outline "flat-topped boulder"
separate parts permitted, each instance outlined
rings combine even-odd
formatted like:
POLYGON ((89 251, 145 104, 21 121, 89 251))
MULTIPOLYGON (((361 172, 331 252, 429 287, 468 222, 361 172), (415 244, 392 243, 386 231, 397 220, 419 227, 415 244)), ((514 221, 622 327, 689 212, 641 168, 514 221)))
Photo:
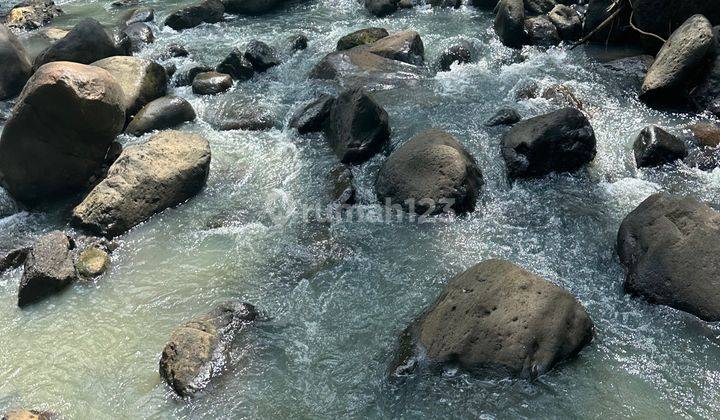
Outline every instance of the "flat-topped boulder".
POLYGON ((231 301, 221 304, 212 310, 189 321, 173 331, 169 340, 162 352, 159 364, 159 373, 166 383, 181 397, 189 397, 206 387, 212 379, 221 374, 228 361, 228 352, 234 336, 246 325, 256 319, 257 313, 254 307, 250 304, 231 301))
POLYGON ((178 205, 197 194, 204 186, 208 176, 211 156, 208 141, 199 135, 177 131, 164 131, 153 136, 145 143, 125 147, 120 155, 108 170, 107 177, 96 186, 72 212, 73 222, 77 225, 87 229, 96 234, 111 237, 121 234, 166 208, 178 205))
POLYGON ((165 95, 167 88, 167 75, 165 69, 158 63, 145 59, 128 56, 114 56, 93 63, 92 65, 107 70, 119 83, 124 93, 126 116, 130 117, 150 102, 165 95))
POLYGON ((102 68, 69 62, 52 62, 41 67, 27 83, 0 137, 0 180, 13 196, 23 202, 30 203, 66 196, 86 186, 88 181, 101 165, 111 143, 121 131, 125 120, 124 96, 121 87, 112 75, 102 68))
POLYGON ((446 132, 436 129, 429 129, 415 136, 394 151, 380 169, 376 184, 376 192, 381 205, 400 205, 407 211, 412 211, 422 214, 436 214, 452 210, 459 213, 473 211, 483 182, 481 172, 474 159, 458 140, 446 132))
POLYGON ((690 313, 704 320, 712 322, 720 320, 720 260, 716 257, 720 251, 720 244, 717 240, 720 230, 720 213, 691 197, 672 196, 665 193, 657 193, 646 199, 624 219, 619 229, 617 239, 617 252, 626 272, 624 287, 627 293, 644 297, 649 302, 667 306, 690 313))
POLYGON ((509 261, 492 259, 478 264, 451 279, 438 299, 403 333, 394 374, 407 374, 425 362, 434 370, 441 370, 446 367, 457 368, 479 374, 505 375, 532 379, 544 374, 561 362, 575 356, 593 340, 594 326, 583 305, 569 292, 509 261))

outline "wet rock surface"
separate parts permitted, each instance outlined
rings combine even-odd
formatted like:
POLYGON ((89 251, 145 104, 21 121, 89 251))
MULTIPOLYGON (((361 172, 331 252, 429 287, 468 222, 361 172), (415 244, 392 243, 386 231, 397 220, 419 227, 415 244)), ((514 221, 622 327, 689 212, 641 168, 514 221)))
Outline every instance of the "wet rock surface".
POLYGON ((139 136, 150 131, 167 129, 176 127, 184 122, 192 121, 196 118, 196 114, 191 104, 183 98, 175 96, 165 96, 154 100, 143 107, 133 118, 126 128, 125 132, 135 136, 139 136))
POLYGON ((63 232, 54 231, 39 238, 33 245, 24 264, 24 271, 20 282, 18 294, 18 306, 23 307, 39 301, 59 292, 68 286, 77 279, 77 275, 74 264, 74 252, 75 244, 73 240, 63 232))

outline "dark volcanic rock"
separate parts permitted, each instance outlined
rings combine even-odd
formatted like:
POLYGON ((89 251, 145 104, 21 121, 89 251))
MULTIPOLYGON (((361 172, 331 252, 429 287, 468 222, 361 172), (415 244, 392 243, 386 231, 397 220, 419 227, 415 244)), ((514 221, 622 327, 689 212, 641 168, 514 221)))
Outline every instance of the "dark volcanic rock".
POLYGON ((657 55, 645 78, 641 91, 641 98, 646 101, 657 102, 672 102, 684 97, 684 90, 691 81, 694 75, 702 66, 707 59, 708 54, 713 46, 713 32, 709 21, 703 16, 697 15, 692 17, 673 33, 657 55))
POLYGON ((537 15, 544 15, 548 13, 555 7, 557 3, 553 0, 524 0, 525 7, 530 14, 537 15))
POLYGON ((223 0, 227 13, 247 15, 259 15, 273 12, 289 4, 291 2, 287 0, 223 0))
POLYGON ((364 0, 365 7, 369 12, 375 16, 380 17, 384 17, 393 13, 398 10, 398 6, 399 0, 364 0))
POLYGON ((55 61, 67 61, 85 64, 89 64, 107 57, 118 55, 122 55, 112 39, 101 25, 96 20, 88 18, 79 23, 64 37, 48 48, 35 58, 33 65, 35 70, 44 64, 55 61))
POLYGON ((192 28, 204 23, 216 23, 222 21, 225 10, 223 3, 219 0, 202 0, 202 1, 186 7, 175 12, 166 18, 165 25, 177 31, 192 28))
POLYGON ((126 147, 110 168, 106 178, 96 186, 92 190, 73 211, 73 223, 102 236, 113 237, 121 234, 166 208, 178 205, 197 194, 205 185, 209 171, 211 156, 208 141, 197 134, 185 133, 178 131, 164 131, 153 136, 145 143, 126 147))
POLYGON ((537 16, 526 19, 524 23, 524 26, 526 34, 526 42, 532 45, 543 46, 547 47, 557 45, 559 44, 561 40, 555 25, 545 16, 537 16))
POLYGON ((640 85, 646 76, 647 72, 654 62, 654 57, 649 55, 640 55, 636 56, 617 59, 603 64, 606 68, 623 76, 639 80, 638 85, 640 85))
POLYGON ((364 28, 344 36, 338 40, 336 49, 339 51, 347 50, 362 45, 370 44, 390 35, 387 30, 383 28, 364 28))
POLYGON ((501 125, 513 125, 522 120, 522 118, 518 111, 512 108, 501 108, 489 119, 485 123, 486 126, 491 127, 501 125))
POLYGON ((501 0, 498 4, 496 17, 494 23, 494 29, 503 44, 512 48, 519 48, 525 43, 525 31, 524 26, 525 16, 523 0, 501 0))
POLYGON ((259 72, 263 72, 270 68, 281 64, 281 62, 277 55, 277 53, 274 48, 261 41, 253 40, 247 46, 244 56, 251 64, 254 69, 259 72))
POLYGON ((400 354, 397 361, 395 374, 410 372, 423 359, 427 359, 432 368, 457 367, 470 372, 507 374, 523 378, 535 378, 547 372, 559 363, 576 355, 591 342, 594 334, 594 326, 585 309, 577 299, 565 290, 508 261, 502 260, 488 260, 474 266, 450 280, 439 298, 417 321, 413 322, 402 336, 400 354))
POLYGON ((462 42, 451 46, 442 52, 438 60, 438 68, 442 71, 449 71, 452 64, 457 63, 462 64, 472 62, 473 48, 471 43, 467 41, 462 41, 462 42))
POLYGON ((481 172, 472 156, 453 136, 441 130, 430 129, 415 136, 393 152, 381 168, 376 183, 376 193, 381 204, 389 206, 399 204, 407 211, 412 211, 422 214, 438 214, 451 209, 458 213, 473 211, 483 182, 481 172))
POLYGON ((32 66, 26 51, 15 35, 4 26, 0 24, 0 62, 3 66, 0 70, 0 101, 11 98, 19 94, 25 84, 30 77, 32 66))
POLYGON ((175 86, 188 86, 192 84, 196 76, 201 73, 211 72, 214 70, 208 66, 202 65, 197 65, 177 75, 175 79, 175 86))
POLYGON ((154 34, 150 26, 143 22, 137 22, 129 25, 121 31, 121 34, 127 37, 130 41, 130 50, 133 52, 139 52, 145 45, 153 43, 155 40, 154 34))
POLYGON ((124 99, 121 87, 108 71, 98 67, 66 62, 54 62, 42 66, 28 82, 3 130, 0 140, 0 176, 3 184, 14 197, 27 203, 50 199, 72 193, 85 186, 89 178, 99 168, 112 141, 121 131, 125 120, 124 99))
POLYGON ((206 72, 198 74, 193 80, 192 87, 193 93, 200 95, 210 95, 224 92, 231 88, 233 83, 231 76, 226 74, 215 72, 206 72))
POLYGON ((368 160, 387 146, 389 142, 390 130, 387 112, 362 88, 353 88, 342 92, 332 105, 325 131, 328 142, 342 163, 351 164, 359 164, 368 160))
MULTIPOLYGON (((653 33, 667 39, 669 35, 691 16, 699 14, 708 18, 713 25, 720 25, 720 8, 715 0, 632 0, 633 10, 634 10, 633 21, 638 28, 644 31, 653 33)), ((646 40, 655 42, 657 40, 648 37, 646 40)))
POLYGON ((11 251, 1 258, 0 259, 0 274, 10 269, 13 269, 18 267, 24 263, 30 251, 31 247, 27 247, 23 248, 19 248, 11 251))
POLYGON ((324 123, 328 119, 334 100, 332 96, 324 94, 318 98, 304 105, 295 111, 289 122, 289 127, 297 129, 298 133, 303 134, 314 132, 322 131, 324 123))
POLYGON ((216 67, 216 71, 222 73, 230 75, 233 79, 241 81, 248 80, 253 77, 254 73, 253 65, 243 54, 239 49, 236 48, 216 67))
POLYGON ((714 50, 710 53, 715 56, 707 71, 697 86, 692 89, 690 97, 693 104, 697 107, 699 111, 707 111, 713 114, 717 117, 720 117, 720 25, 713 28, 715 41, 714 50))
POLYGON ((720 145, 720 125, 713 123, 695 123, 689 127, 693 135, 699 146, 704 147, 715 148, 720 145))
POLYGON ((583 113, 574 108, 565 108, 551 113, 519 122, 504 135, 502 142, 502 154, 507 166, 509 178, 534 177, 542 176, 554 172, 564 172, 575 171, 594 159, 596 152, 596 139, 592 126, 583 113))
POLYGON ((176 127, 184 122, 192 121, 196 118, 196 114, 191 104, 182 98, 174 96, 167 96, 156 99, 144 106, 133 118, 126 128, 125 133, 138 136, 151 131, 167 129, 176 127))
POLYGON ((635 160, 638 167, 652 167, 661 165, 685 158, 688 154, 688 149, 686 144, 680 139, 657 126, 651 125, 642 130, 636 139, 633 145, 635 160))
POLYGON ((175 329, 172 333, 169 341, 164 347, 159 364, 159 373, 168 385, 181 397, 188 397, 205 388, 213 378, 217 377, 222 371, 227 363, 229 348, 236 333, 240 331, 244 325, 255 320, 257 316, 255 308, 251 304, 235 302, 225 302, 211 311, 196 318, 175 329))
POLYGON ((720 233, 720 215, 710 207, 690 197, 674 197, 661 192, 648 198, 626 217, 620 227, 617 239, 617 252, 626 271, 625 290, 630 294, 642 296, 652 303, 669 306, 692 314, 704 320, 714 322, 720 320, 720 261, 717 257, 720 247, 717 238, 720 233))
POLYGON ((18 297, 18 306, 23 307, 41 300, 60 291, 77 279, 74 263, 74 253, 75 243, 71 238, 62 232, 54 231, 39 238, 33 245, 25 262, 24 272, 20 282, 18 297))

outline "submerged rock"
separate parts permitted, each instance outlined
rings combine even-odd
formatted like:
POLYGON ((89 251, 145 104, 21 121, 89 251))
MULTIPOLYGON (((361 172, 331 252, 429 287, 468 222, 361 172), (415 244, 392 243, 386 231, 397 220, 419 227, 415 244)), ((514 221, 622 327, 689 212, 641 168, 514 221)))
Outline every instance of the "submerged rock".
POLYGON ((574 108, 565 108, 554 112, 522 121, 513 126, 504 136, 502 142, 502 154, 507 166, 508 176, 512 178, 535 177, 543 176, 553 172, 568 172, 577 170, 594 159, 596 152, 596 140, 593 128, 583 113, 574 108))
POLYGON ((121 31, 121 35, 128 37, 130 44, 130 51, 137 52, 141 50, 145 45, 153 43, 155 41, 155 37, 152 28, 147 24, 143 22, 137 22, 129 25, 121 31))
POLYGON ((223 0, 226 11, 233 14, 252 15, 259 15, 269 13, 277 10, 291 3, 289 0, 223 0))
POLYGON ((255 320, 257 316, 255 308, 251 304, 234 302, 227 302, 220 305, 211 311, 196 318, 179 327, 172 332, 170 340, 165 346, 160 357, 159 368, 160 375, 171 388, 181 397, 189 397, 206 387, 210 381, 221 373, 227 363, 228 351, 234 337, 246 324, 255 320))
POLYGON ((112 39, 99 22, 91 18, 87 18, 78 23, 68 34, 41 53, 35 59, 33 64, 34 70, 47 63, 57 61, 67 61, 85 64, 89 64, 107 57, 118 55, 122 55, 112 39))
POLYGON ((165 95, 167 88, 167 75, 164 68, 156 62, 136 57, 122 56, 114 56, 95 62, 91 65, 107 70, 118 82, 122 88, 125 100, 126 117, 133 115, 149 102, 165 95))
POLYGON ((664 45, 656 57, 645 78, 640 94, 643 100, 654 102, 661 102, 676 101, 684 96, 684 90, 691 81, 694 74, 701 68, 713 46, 713 35, 711 23, 703 16, 697 15, 687 20, 681 27, 677 29, 664 45))
POLYGON ((29 78, 31 74, 32 65, 26 51, 15 35, 0 23, 0 61, 2 64, 2 69, 0 69, 0 101, 14 97, 18 95, 29 78))
POLYGON ((123 90, 110 73, 98 67, 66 62, 54 62, 41 67, 28 82, 3 130, 0 140, 0 176, 3 184, 14 197, 21 201, 28 203, 60 197, 74 192, 85 186, 90 177, 99 168, 112 141, 121 132, 125 119, 123 90))
POLYGON ((325 130, 326 137, 330 145, 342 163, 351 164, 359 164, 368 160, 383 149, 389 144, 390 130, 387 113, 370 95, 364 88, 354 88, 342 92, 333 103, 325 130))
POLYGON ((349 167, 343 165, 339 165, 329 174, 332 182, 332 190, 330 194, 333 205, 344 207, 350 206, 356 203, 356 198, 357 192, 353 184, 354 177, 349 167))
POLYGON ((384 17, 393 13, 398 10, 398 6, 399 0, 364 0, 365 8, 373 15, 379 17, 384 17))
POLYGON ((513 125, 522 120, 522 118, 518 111, 512 108, 501 108, 489 119, 485 122, 485 126, 491 127, 495 126, 504 125, 513 125))
POLYGON ((192 92, 199 95, 212 95, 224 92, 228 90, 232 87, 233 83, 231 75, 211 71, 197 74, 193 80, 192 85, 192 92))
POLYGON ((390 35, 387 30, 383 28, 376 28, 364 28, 344 36, 338 40, 336 49, 339 51, 343 51, 362 45, 370 44, 390 35))
POLYGON ((10 10, 6 19, 7 25, 12 28, 29 31, 37 29, 50 23, 56 17, 62 15, 62 10, 58 8, 52 0, 27 0, 19 3, 10 10))
POLYGON ((274 66, 281 64, 281 62, 274 48, 261 41, 253 40, 247 46, 244 56, 247 60, 257 72, 263 72, 274 66))
POLYGON ((652 167, 661 165, 685 158, 688 154, 688 149, 686 144, 680 139, 655 125, 651 125, 643 129, 636 139, 633 145, 635 160, 638 167, 652 167))
POLYGON ((400 205, 407 211, 422 214, 437 214, 451 210, 458 213, 473 211, 483 183, 481 172, 474 159, 464 147, 452 135, 437 129, 430 129, 415 136, 393 152, 381 168, 376 183, 376 191, 380 203, 387 206, 400 205))
POLYGON ((563 107, 573 107, 579 110, 583 110, 583 104, 581 100, 577 98, 573 89, 566 85, 562 84, 554 84, 545 89, 542 94, 541 97, 563 107))
POLYGON ((292 53, 303 50, 307 49, 308 45, 308 37, 304 34, 300 34, 292 35, 288 40, 288 50, 292 53))
POLYGON ((523 0, 500 0, 497 7, 497 14, 494 23, 494 29, 503 44, 512 48, 519 48, 525 43, 525 32, 524 25, 525 19, 524 4, 523 0))
POLYGON ((203 23, 216 23, 222 21, 225 10, 223 3, 219 0, 201 0, 200 2, 190 5, 175 12, 166 18, 165 25, 177 31, 192 28, 198 26, 203 23))
POLYGON ((593 340, 594 326, 582 304, 567 291, 508 261, 502 260, 488 260, 474 266, 450 280, 439 298, 419 319, 412 323, 403 335, 395 374, 402 374, 412 370, 426 358, 432 368, 458 368, 475 373, 499 373, 524 378, 535 378, 547 372, 559 363, 576 355, 593 340))
POLYGON ((216 130, 237 130, 260 131, 268 130, 274 127, 275 123, 274 117, 271 113, 264 109, 260 108, 240 107, 235 106, 222 109, 211 119, 210 123, 216 130))
POLYGON ((676 197, 663 193, 651 195, 622 221, 617 238, 617 252, 626 271, 625 292, 646 298, 649 302, 667 306, 690 313, 704 320, 712 322, 720 320, 720 260, 716 257, 720 251, 720 243, 716 239, 720 233, 720 213, 690 197, 676 197))
POLYGON ((451 46, 443 51, 440 56, 437 65, 440 71, 449 71, 454 63, 463 64, 471 62, 473 53, 473 47, 471 43, 467 41, 462 41, 459 43, 451 46))
POLYGON ((97 234, 109 237, 113 237, 121 234, 166 208, 178 205, 197 194, 204 186, 208 175, 211 157, 209 144, 204 138, 196 134, 173 131, 164 131, 153 136, 145 143, 126 147, 109 170, 106 178, 95 187, 73 211, 73 222, 97 234))
POLYGON ((75 244, 73 240, 63 232, 54 231, 39 238, 33 245, 24 263, 24 272, 20 281, 18 296, 18 306, 23 307, 41 300, 60 291, 77 279, 77 275, 74 265, 74 252, 75 244))
POLYGON ((107 252, 97 246, 91 246, 80 253, 75 264, 76 271, 81 278, 90 279, 100 276, 105 272, 109 263, 109 256, 107 252))
POLYGON ((290 120, 289 127, 297 129, 298 133, 303 134, 322 131, 324 124, 327 120, 330 114, 335 98, 327 94, 323 94, 318 98, 302 106, 295 111, 290 120))
POLYGON ((138 136, 151 131, 173 128, 183 123, 195 120, 196 114, 191 104, 181 97, 171 96, 166 96, 154 100, 146 105, 135 115, 126 128, 125 132, 131 135, 138 136))
POLYGON ((230 75, 233 79, 241 81, 250 80, 253 76, 255 71, 252 64, 239 49, 235 48, 216 68, 217 72, 230 75))

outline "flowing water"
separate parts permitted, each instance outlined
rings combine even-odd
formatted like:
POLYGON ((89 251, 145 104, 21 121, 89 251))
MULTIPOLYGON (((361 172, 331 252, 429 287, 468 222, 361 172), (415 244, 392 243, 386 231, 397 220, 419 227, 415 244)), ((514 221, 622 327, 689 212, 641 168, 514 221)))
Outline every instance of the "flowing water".
MULTIPOLYGON (((204 134, 212 145, 212 167, 206 189, 188 203, 166 211, 121 237, 108 273, 93 284, 75 284, 63 293, 20 311, 15 304, 21 268, 0 276, 0 409, 18 406, 50 409, 68 418, 397 418, 620 417, 717 417, 720 413, 720 328, 674 310, 649 304, 622 294, 623 273, 613 249, 620 220, 647 196, 659 190, 693 195, 719 208, 720 171, 704 172, 683 165, 638 171, 634 168, 631 145, 636 132, 653 122, 681 131, 694 116, 653 111, 637 101, 634 82, 605 70, 583 49, 524 50, 520 55, 501 46, 491 31, 492 14, 465 7, 453 11, 421 7, 383 19, 371 19, 354 0, 317 0, 274 15, 254 18, 232 17, 225 22, 176 33, 168 29, 158 30, 156 42, 139 55, 154 58, 172 42, 186 45, 193 58, 174 59, 180 72, 194 62, 216 64, 233 48, 256 38, 281 46, 289 36, 303 31, 310 39, 309 48, 290 57, 283 64, 217 97, 195 97, 187 87, 172 90, 191 101, 201 118, 183 128, 204 134), (437 127, 451 132, 467 146, 483 170, 486 184, 476 213, 422 224, 386 217, 375 202, 373 182, 384 155, 352 170, 360 193, 357 220, 305 220, 290 210, 327 202, 328 174, 337 162, 320 135, 301 136, 283 127, 289 113, 299 104, 334 87, 305 78, 309 70, 345 33, 368 26, 417 30, 424 40, 428 63, 457 39, 471 40, 481 53, 478 61, 403 87, 376 92, 376 98, 389 112, 394 147, 425 128, 437 127), (387 369, 400 331, 438 296, 449 277, 489 257, 507 258, 569 290, 586 306, 597 327, 596 340, 577 357, 534 382, 480 378, 458 372, 442 375, 420 374, 399 385, 387 381, 387 369), (499 107, 514 104, 517 91, 533 81, 543 86, 561 82, 571 87, 583 102, 598 136, 598 156, 586 171, 508 184, 499 150, 501 131, 481 124, 499 107), (262 311, 264 320, 238 335, 226 372, 206 392, 188 402, 175 398, 157 374, 159 355, 174 326, 231 297, 253 303, 262 311), (223 106, 265 107, 279 117, 278 128, 266 132, 214 131, 207 122, 223 106)), ((67 229, 67 204, 32 212, 23 211, 2 199, 0 249, 9 250, 51 229, 67 229)), ((110 25, 119 19, 107 0, 59 2, 67 13, 55 23, 67 27, 88 15, 110 25)), ((523 116, 536 115, 558 107, 541 98, 516 103, 523 116)), ((152 0, 158 22, 181 3, 152 0)))

